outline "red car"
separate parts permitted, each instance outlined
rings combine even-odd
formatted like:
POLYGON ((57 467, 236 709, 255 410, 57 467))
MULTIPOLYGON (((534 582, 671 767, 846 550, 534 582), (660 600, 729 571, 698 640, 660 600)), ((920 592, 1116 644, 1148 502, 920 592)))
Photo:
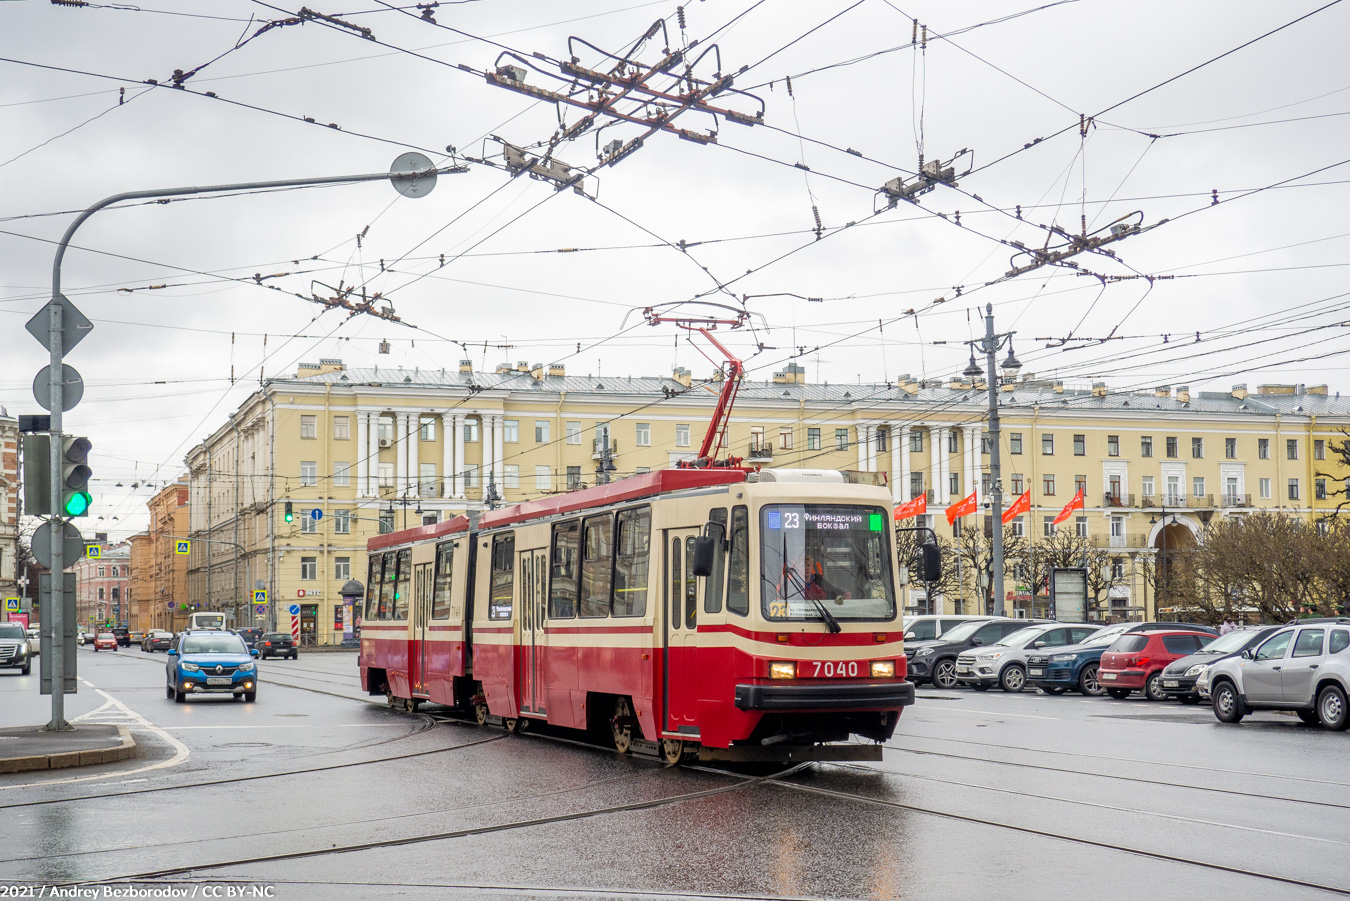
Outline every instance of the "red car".
POLYGON ((1111 697, 1121 700, 1140 688, 1149 700, 1165 700, 1167 696, 1162 689, 1162 673, 1165 667, 1176 660, 1194 653, 1214 639, 1214 634, 1195 631, 1172 630, 1166 631, 1129 633, 1122 636, 1102 654, 1098 676, 1099 683, 1111 697))
POLYGON ((94 643, 94 650, 106 649, 117 650, 118 644, 117 636, 111 632, 105 632, 97 634, 94 643))

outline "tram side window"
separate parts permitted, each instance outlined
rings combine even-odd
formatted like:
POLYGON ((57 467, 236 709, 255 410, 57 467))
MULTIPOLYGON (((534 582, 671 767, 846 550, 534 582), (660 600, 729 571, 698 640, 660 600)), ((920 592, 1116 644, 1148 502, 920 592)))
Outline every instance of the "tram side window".
POLYGON ((492 568, 489 603, 489 620, 509 620, 512 616, 514 569, 514 532, 494 536, 492 548, 492 568))
POLYGON ((549 608, 549 617, 555 619, 572 618, 576 616, 580 527, 577 520, 554 524, 553 532, 549 608))
POLYGON ((749 611, 749 533, 748 508, 744 505, 737 505, 732 509, 730 559, 727 592, 727 610, 740 615, 747 615, 749 611))
POLYGON ((717 508, 710 511, 709 522, 722 526, 709 531, 719 540, 714 555, 712 572, 707 578, 705 585, 704 611, 708 613, 721 613, 724 581, 725 553, 721 546, 721 542, 727 535, 726 527, 728 522, 727 509, 717 508))
MULTIPOLYGON (((402 620, 407 619, 411 600, 410 589, 412 571, 411 558, 411 548, 406 548, 398 551, 396 560, 397 570, 397 577, 393 582, 394 590, 392 602, 389 606, 391 620, 402 620)), ((386 568, 386 576, 391 571, 387 561, 386 568)))
POLYGON ((613 615, 617 617, 645 616, 648 588, 648 574, 650 554, 650 507, 637 508, 618 512, 614 588, 613 615))
MULTIPOLYGON (((683 577, 686 627, 690 629, 696 628, 697 580, 693 571, 693 550, 695 539, 689 536, 684 544, 686 550, 683 577)), ((674 563, 675 571, 679 571, 678 558, 674 563)), ((677 591, 675 603, 678 608, 678 593, 677 591)))
POLYGON ((391 551, 383 554, 383 573, 380 585, 380 596, 379 619, 384 620, 391 619, 395 590, 396 568, 396 552, 391 551))
POLYGON ((672 542, 669 569, 671 582, 669 594, 670 598, 670 607, 668 623, 670 629, 678 629, 682 618, 681 607, 683 592, 683 585, 682 546, 678 539, 672 542))
POLYGON ((585 617, 604 617, 609 615, 612 574, 612 519, 609 514, 586 518, 583 522, 583 541, 580 603, 580 616, 585 617))
POLYGON ((450 615, 454 554, 454 545, 449 541, 438 546, 436 551, 435 572, 432 618, 438 620, 448 619, 450 615))
POLYGON ((363 619, 373 621, 381 619, 380 611, 382 606, 381 591, 383 579, 383 556, 379 554, 369 556, 367 581, 368 591, 363 619))

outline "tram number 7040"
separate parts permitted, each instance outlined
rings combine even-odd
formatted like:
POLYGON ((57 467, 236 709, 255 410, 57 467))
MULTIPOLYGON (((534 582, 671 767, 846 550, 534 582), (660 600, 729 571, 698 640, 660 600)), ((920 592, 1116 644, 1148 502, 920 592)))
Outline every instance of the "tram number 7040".
POLYGON ((830 678, 834 677, 849 678, 859 677, 860 669, 858 661, 803 661, 799 664, 798 673, 799 678, 830 678))

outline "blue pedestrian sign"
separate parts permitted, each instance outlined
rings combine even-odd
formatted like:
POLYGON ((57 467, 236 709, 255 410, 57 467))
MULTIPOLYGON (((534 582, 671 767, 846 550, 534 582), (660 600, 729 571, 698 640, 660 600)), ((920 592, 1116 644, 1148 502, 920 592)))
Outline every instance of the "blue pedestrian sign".
POLYGON ((186 555, 190 553, 191 542, 188 540, 177 540, 175 544, 175 554, 180 555, 186 555))
POLYGON ((267 590, 255 590, 253 593, 253 602, 256 604, 266 604, 268 594, 267 590))
POLYGON ((320 508, 315 508, 310 511, 310 517, 316 521, 320 520, 323 516, 323 512, 320 508))

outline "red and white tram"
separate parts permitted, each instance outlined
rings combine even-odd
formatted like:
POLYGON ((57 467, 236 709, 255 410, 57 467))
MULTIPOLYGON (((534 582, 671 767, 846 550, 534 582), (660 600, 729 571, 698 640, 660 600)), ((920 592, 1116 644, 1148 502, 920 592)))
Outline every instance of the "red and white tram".
POLYGON ((484 513, 474 527, 466 517, 371 538, 359 664, 363 688, 412 710, 421 700, 476 711, 480 722, 496 716, 512 731, 532 720, 609 735, 620 750, 658 748, 667 760, 880 759, 880 745, 847 742, 854 735, 877 742, 888 739, 915 692, 906 679, 890 499, 885 488, 856 481, 862 474, 808 470, 672 469, 484 513))

